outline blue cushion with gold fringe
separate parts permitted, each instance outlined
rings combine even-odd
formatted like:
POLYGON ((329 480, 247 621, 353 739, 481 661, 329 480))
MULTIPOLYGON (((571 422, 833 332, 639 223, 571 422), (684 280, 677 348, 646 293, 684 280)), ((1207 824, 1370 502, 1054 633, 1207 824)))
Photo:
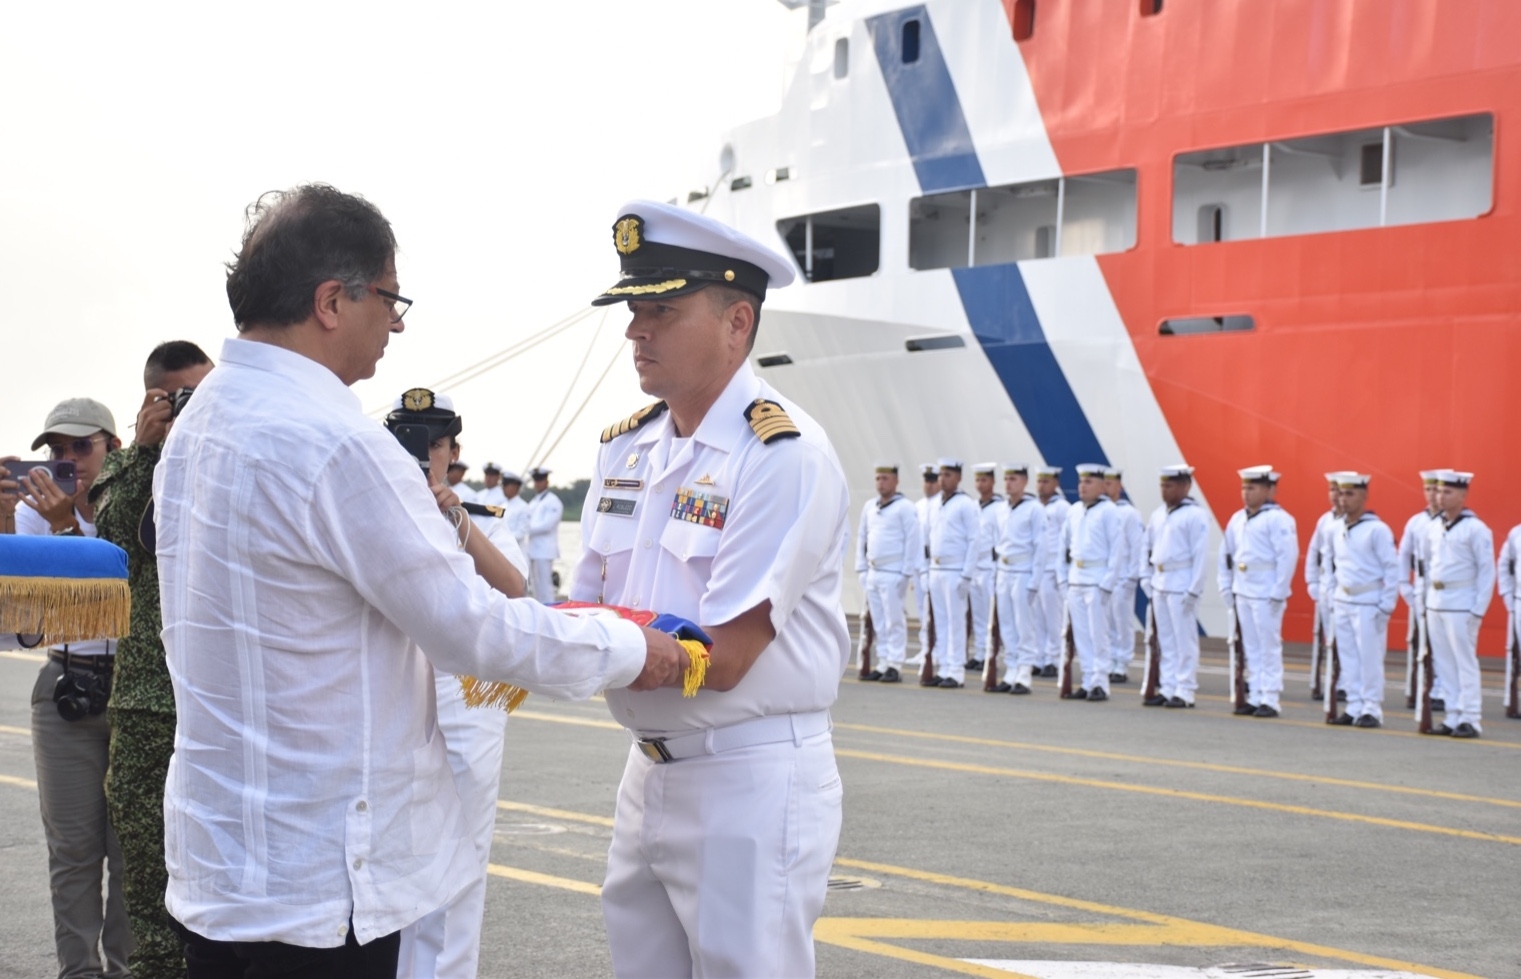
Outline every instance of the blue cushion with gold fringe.
POLYGON ((126 551, 103 540, 80 537, 53 537, 0 534, 0 632, 42 636, 41 641, 52 644, 123 636, 130 629, 130 592, 128 584, 126 551))

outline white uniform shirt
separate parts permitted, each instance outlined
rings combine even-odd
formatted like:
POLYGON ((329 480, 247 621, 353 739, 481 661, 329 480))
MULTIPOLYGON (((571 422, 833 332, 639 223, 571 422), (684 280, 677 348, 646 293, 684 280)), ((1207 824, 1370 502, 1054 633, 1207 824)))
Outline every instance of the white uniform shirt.
POLYGON ((1000 515, 1004 508, 1005 498, 1000 494, 995 494, 985 503, 978 499, 979 515, 979 534, 978 538, 976 567, 978 571, 985 572, 993 569, 995 562, 994 549, 998 536, 998 526, 1000 515))
POLYGON ((475 492, 473 502, 483 505, 496 506, 505 508, 507 504, 507 497, 500 484, 495 487, 483 487, 475 492))
MULTIPOLYGON (((15 533, 19 535, 49 536, 52 532, 50 523, 36 511, 24 503, 18 503, 15 512, 15 533)), ((116 650, 116 640, 88 640, 61 644, 54 644, 52 648, 68 650, 72 654, 92 656, 113 655, 116 650)), ((74 515, 83 536, 94 538, 98 536, 96 525, 85 519, 75 508, 74 515)), ((13 472, 12 479, 20 474, 13 472)))
POLYGON ((1502 601, 1507 610, 1514 611, 1515 606, 1518 559, 1521 559, 1521 524, 1511 529, 1501 549, 1497 563, 1497 575, 1498 591, 1502 601))
POLYGON ((689 438, 678 438, 668 412, 644 420, 638 427, 602 445, 582 513, 584 551, 572 575, 569 597, 674 614, 704 625, 724 625, 769 599, 776 637, 732 691, 700 690, 695 698, 683 698, 679 688, 643 692, 609 691, 605 697, 613 719, 644 736, 660 736, 725 726, 761 716, 821 710, 832 706, 851 649, 839 599, 849 498, 843 471, 821 426, 763 382, 744 363, 689 438), (780 403, 802 435, 762 444, 745 418, 745 410, 759 398, 780 403))
POLYGON ((538 493, 528 504, 528 519, 529 541, 526 555, 531 559, 551 559, 559 556, 558 533, 563 514, 563 503, 554 491, 546 489, 543 493, 538 493))
POLYGON ((1045 569, 1048 559, 1044 509, 1033 495, 1026 494, 998 508, 998 534, 995 548, 998 570, 1006 572, 1029 573, 1037 577, 1045 569))
POLYGON ((1443 514, 1431 521, 1427 529, 1427 556, 1426 609, 1441 611, 1467 609, 1471 614, 1482 617, 1494 595, 1496 571, 1492 532, 1472 511, 1465 508, 1454 523, 1449 526, 1443 514))
POLYGON ((477 502, 476 496, 477 496, 476 490, 462 480, 458 484, 454 484, 450 487, 459 499, 461 503, 472 503, 477 502))
POLYGON ((1413 599, 1423 600, 1425 587, 1424 576, 1426 566, 1429 524, 1436 518, 1427 509, 1410 516, 1405 526, 1399 543, 1397 555, 1400 565, 1400 576, 1399 593, 1409 606, 1413 599))
POLYGON ((1252 598, 1286 601, 1292 591, 1292 581, 1298 558, 1297 528, 1294 519, 1276 503, 1268 502, 1249 518, 1246 509, 1236 511, 1226 527, 1217 565, 1218 585, 1222 595, 1230 594, 1252 598))
POLYGON ((1329 509, 1319 517, 1308 542, 1305 559, 1304 578, 1308 593, 1313 601, 1320 602, 1332 596, 1335 585, 1332 563, 1332 550, 1335 533, 1339 532, 1340 519, 1329 509))
POLYGON ((1062 557, 1066 563, 1067 581, 1075 585, 1097 585, 1102 591, 1112 592, 1121 580, 1127 576, 1124 518, 1120 511, 1108 497, 1102 497, 1090 507, 1080 502, 1069 509, 1062 537, 1062 557))
POLYGON ((1392 532, 1386 523, 1370 512, 1366 512, 1356 521, 1349 524, 1343 519, 1334 520, 1331 538, 1336 581, 1334 596, 1337 601, 1359 605, 1375 605, 1386 615, 1393 613, 1397 594, 1399 564, 1392 532))
POLYGON ((480 871, 436 723, 433 672, 411 636, 423 638, 438 669, 518 684, 547 696, 580 699, 636 679, 646 660, 643 636, 632 624, 573 617, 496 593, 476 574, 410 456, 329 369, 275 345, 232 339, 166 441, 154 478, 163 635, 178 710, 175 744, 165 788, 166 906, 176 919, 206 938, 332 947, 344 944, 351 916, 360 943, 387 935, 440 906, 480 871))
POLYGON ((1071 503, 1058 491, 1042 505, 1045 521, 1046 546, 1045 551, 1047 558, 1044 569, 1045 573, 1055 574, 1060 582, 1065 583, 1067 572, 1062 540, 1071 503))
POLYGON ((1154 511, 1147 526, 1146 545, 1150 582, 1155 592, 1188 594, 1198 599, 1202 594, 1207 565, 1209 522, 1204 510, 1192 497, 1187 497, 1179 505, 1170 509, 1164 504, 1154 511))
POLYGON ((1128 500, 1114 501, 1122 518, 1122 535, 1126 554, 1122 559, 1122 579, 1137 580, 1149 574, 1150 568, 1146 553, 1146 525, 1137 508, 1128 500))
POLYGON ((948 497, 943 498, 933 517, 930 539, 930 570, 960 571, 963 577, 971 578, 977 567, 977 551, 980 535, 980 512, 977 505, 967 494, 959 490, 948 497))
POLYGON ((509 498, 504 506, 505 512, 503 519, 519 547, 523 549, 526 555, 529 521, 529 506, 519 495, 509 498))
POLYGON ((868 568, 907 575, 917 573, 923 562, 918 517, 914 506, 901 494, 896 494, 884 505, 879 497, 870 500, 863 506, 856 546, 856 572, 863 575, 868 568))

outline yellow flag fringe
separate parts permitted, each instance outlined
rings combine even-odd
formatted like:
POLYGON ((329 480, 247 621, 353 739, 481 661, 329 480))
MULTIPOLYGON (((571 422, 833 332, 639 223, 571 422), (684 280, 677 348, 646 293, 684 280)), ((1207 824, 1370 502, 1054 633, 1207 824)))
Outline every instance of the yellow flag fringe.
MULTIPOLYGON (((516 686, 497 681, 485 681, 472 676, 459 676, 464 703, 470 708, 499 708, 511 713, 527 698, 528 691, 516 686)), ((683 697, 694 697, 704 683, 710 659, 709 652, 703 644, 696 640, 679 640, 680 645, 688 652, 689 662, 684 675, 683 697)))
POLYGON ((88 579, 45 577, 0 577, 0 633, 41 634, 43 643, 52 644, 124 636, 130 629, 131 595, 127 580, 117 578, 88 579))

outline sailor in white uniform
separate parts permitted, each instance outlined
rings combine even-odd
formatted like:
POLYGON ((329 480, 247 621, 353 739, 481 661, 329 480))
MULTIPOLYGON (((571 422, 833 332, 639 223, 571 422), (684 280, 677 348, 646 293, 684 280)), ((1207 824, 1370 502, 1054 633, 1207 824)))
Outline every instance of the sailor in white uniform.
POLYGON ((526 554, 529 537, 529 518, 528 503, 521 498, 522 479, 517 473, 505 469, 502 474, 502 487, 506 498, 504 520, 519 546, 526 554))
POLYGON ((1160 490, 1163 502, 1150 516, 1146 533, 1145 550, 1149 573, 1141 584, 1152 604, 1160 656, 1159 681, 1156 694, 1143 702, 1147 707, 1190 708, 1194 706, 1199 658, 1198 604, 1203 590, 1208 562, 1209 520, 1205 510, 1191 496, 1193 467, 1180 464, 1160 469, 1160 490))
POLYGON ((1006 501, 997 507, 998 517, 995 557, 997 567, 995 587, 1000 633, 1005 656, 1003 677, 991 692, 1025 695, 1031 693, 1031 682, 1037 659, 1039 586, 1047 561, 1047 537, 1045 525, 1045 511, 1034 494, 1028 493, 1029 467, 1021 462, 1003 467, 1006 501))
POLYGON ((530 560, 532 574, 530 583, 533 597, 543 604, 553 604, 556 600, 553 578, 553 561, 560 556, 558 535, 563 513, 563 503, 555 492, 549 489, 549 469, 538 467, 529 472, 534 484, 535 495, 528 505, 528 521, 529 543, 527 555, 530 560))
POLYGON ((862 583, 875 635, 876 666, 861 679, 892 683, 900 682, 905 660, 907 630, 904 603, 909 578, 916 576, 922 561, 922 546, 916 509, 898 490, 898 467, 896 463, 885 462, 876 464, 874 472, 877 497, 867 501, 862 510, 856 542, 856 571, 862 583))
MULTIPOLYGON (((1439 518, 1440 510, 1437 501, 1439 490, 1438 470, 1420 471, 1426 508, 1411 516, 1405 525, 1398 546, 1401 579, 1399 589, 1412 619, 1419 621, 1424 613, 1425 583, 1425 571, 1428 560, 1426 551, 1430 523, 1439 518)), ((1439 679, 1435 675, 1429 695, 1431 710, 1445 710, 1445 692, 1439 679)))
POLYGON ((1044 514, 1047 559, 1038 580, 1038 598, 1036 620, 1037 632, 1036 639, 1038 669, 1033 675, 1051 679, 1057 675, 1057 663, 1061 655, 1061 633, 1065 603, 1066 571, 1060 547, 1060 541, 1071 504, 1065 497, 1059 482, 1062 466, 1042 466, 1035 469, 1037 497, 1044 514))
POLYGON ((971 582, 976 573, 977 551, 980 534, 980 512, 976 503, 959 488, 963 464, 954 458, 941 458, 940 463, 941 502, 934 514, 930 537, 930 588, 937 628, 933 659, 936 676, 929 685, 950 688, 964 687, 966 651, 966 620, 971 582))
POLYGON ((1330 723, 1368 728, 1381 727, 1388 625, 1396 603, 1399 566, 1393 535, 1387 524, 1366 508, 1370 476, 1346 471, 1338 475, 1340 517, 1331 523, 1332 560, 1335 568, 1334 609, 1342 688, 1347 694, 1346 709, 1330 723))
POLYGON ((1340 489, 1337 482, 1342 473, 1326 473, 1330 508, 1318 518, 1307 545, 1304 569, 1304 579, 1308 593, 1315 605, 1316 620, 1320 626, 1327 649, 1334 639, 1334 580, 1332 565, 1333 526, 1341 517, 1340 489))
POLYGON ((923 486, 923 497, 915 503, 922 545, 921 558, 917 565, 918 570, 914 577, 914 586, 919 623, 918 647, 913 657, 906 661, 907 667, 917 670, 922 667, 925 655, 931 648, 930 636, 931 600, 929 581, 929 539, 932 523, 941 501, 939 467, 933 463, 925 463, 920 466, 923 486))
POLYGON ((612 231, 623 275, 595 304, 627 303, 633 317, 626 328, 642 390, 661 400, 604 431, 582 517, 584 549, 570 582, 570 598, 680 615, 699 624, 713 640, 705 684, 688 698, 679 686, 642 692, 607 691, 608 711, 635 736, 620 786, 602 901, 614 975, 622 977, 814 975, 813 926, 822 909, 841 824, 842 789, 831 740, 829 712, 851 651, 839 594, 850 518, 847 483, 828 437, 816 422, 755 375, 747 360, 767 288, 785 286, 795 277, 791 261, 711 218, 670 205, 639 200, 623 207, 612 231))
POLYGON ((1446 693, 1445 724, 1434 726, 1431 733, 1471 739, 1481 734, 1481 680, 1477 657, 1478 630, 1495 590, 1495 554, 1492 531, 1465 503, 1473 473, 1440 469, 1438 499, 1440 514, 1427 526, 1427 573, 1425 607, 1435 671, 1446 693))
POLYGON ((505 509, 507 498, 502 485, 503 479, 502 469, 496 463, 489 461, 483 466, 483 486, 476 493, 475 502, 482 505, 500 507, 505 509))
POLYGON ((1500 551, 1496 566, 1498 593, 1507 613, 1506 650, 1504 655, 1509 656, 1509 647, 1521 638, 1521 623, 1517 622, 1518 562, 1521 558, 1521 524, 1510 530, 1500 551))
POLYGON ((1148 570, 1144 548, 1146 526, 1138 510, 1124 495, 1122 469, 1110 466, 1105 472, 1105 491, 1122 515, 1125 553, 1122 562, 1123 573, 1115 589, 1110 605, 1111 655, 1109 677, 1110 683, 1127 683, 1129 678, 1128 671, 1135 654, 1135 597, 1139 581, 1148 570))
POLYGON ((969 670, 981 670, 991 643, 991 622, 995 599, 994 589, 996 569, 993 552, 997 532, 1000 504, 1004 503, 1004 496, 993 492, 998 466, 997 462, 977 463, 973 471, 979 509, 979 539, 977 547, 977 566, 969 590, 969 602, 972 613, 972 645, 965 667, 969 670))
POLYGON ((1234 607, 1240 629, 1249 685, 1247 703, 1235 712, 1269 718, 1279 716, 1283 678, 1282 655, 1282 622, 1298 559, 1297 527, 1293 518, 1272 499, 1280 474, 1265 465, 1240 470, 1244 508, 1233 515, 1226 527, 1217 565, 1218 586, 1225 604, 1234 607))
POLYGON ((446 479, 450 486, 462 503, 475 503, 475 490, 463 481, 470 465, 461 460, 456 460, 447 467, 446 479))
POLYGON ((1077 466, 1079 503, 1069 509, 1061 540, 1061 551, 1068 583, 1066 596, 1073 640, 1082 670, 1082 686, 1071 695, 1076 699, 1107 701, 1112 650, 1111 616, 1114 590, 1130 569, 1126 565, 1125 518, 1105 493, 1105 465, 1086 464, 1077 466))

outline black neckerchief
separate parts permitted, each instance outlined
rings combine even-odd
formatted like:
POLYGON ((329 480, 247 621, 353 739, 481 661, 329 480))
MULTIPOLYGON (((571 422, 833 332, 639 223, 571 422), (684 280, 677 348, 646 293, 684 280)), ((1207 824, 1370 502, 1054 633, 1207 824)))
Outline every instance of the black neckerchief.
POLYGON ((1260 515, 1271 508, 1279 508, 1279 505, 1270 501, 1263 504, 1256 513, 1247 512, 1247 519, 1249 520, 1260 515))
POLYGON ((1185 497, 1180 503, 1175 506, 1169 508, 1167 512, 1169 516, 1178 510, 1186 506, 1196 505, 1195 501, 1190 497, 1185 497))
POLYGON ((1005 498, 998 494, 994 494, 985 502, 978 500, 980 508, 984 509, 988 506, 996 502, 1001 501, 1005 498))
POLYGON ((1465 519, 1476 515, 1470 509, 1464 508, 1460 513, 1456 519, 1450 522, 1446 522, 1445 516, 1442 518, 1444 523, 1444 531, 1449 531, 1465 519))
POLYGON ((902 493, 894 493, 893 496, 884 502, 879 498, 876 505, 879 510, 882 510, 901 499, 905 499, 902 493))

